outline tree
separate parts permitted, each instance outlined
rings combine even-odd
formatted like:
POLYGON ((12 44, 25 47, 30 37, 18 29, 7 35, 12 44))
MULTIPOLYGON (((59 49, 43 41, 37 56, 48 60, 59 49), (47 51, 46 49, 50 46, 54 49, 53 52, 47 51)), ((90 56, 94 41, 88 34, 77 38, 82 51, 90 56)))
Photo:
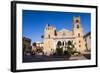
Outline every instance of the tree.
POLYGON ((72 42, 70 41, 68 41, 67 52, 68 50, 69 55, 72 55, 74 50, 73 51, 74 46, 72 42))
POLYGON ((60 56, 63 55, 63 48, 56 48, 56 54, 60 56))
POLYGON ((44 38, 44 35, 42 35, 41 38, 44 38))
POLYGON ((68 45, 71 45, 73 43, 70 41, 68 41, 68 45))
POLYGON ((63 48, 60 46, 62 45, 61 41, 58 41, 56 50, 56 54, 59 55, 63 55, 63 48))
POLYGON ((35 42, 31 45, 36 46, 36 42, 35 42))

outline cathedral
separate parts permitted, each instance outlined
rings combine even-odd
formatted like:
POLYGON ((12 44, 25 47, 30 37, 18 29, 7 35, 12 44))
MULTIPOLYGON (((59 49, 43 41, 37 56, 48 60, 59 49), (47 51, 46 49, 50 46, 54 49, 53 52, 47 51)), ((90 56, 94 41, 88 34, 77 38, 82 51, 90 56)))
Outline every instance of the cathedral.
POLYGON ((73 28, 72 26, 72 31, 65 29, 63 29, 58 31, 55 29, 57 28, 47 24, 45 27, 44 32, 44 36, 43 43, 44 53, 48 54, 46 55, 50 55, 50 54, 52 51, 55 52, 57 47, 57 44, 58 42, 62 44, 61 47, 63 47, 63 50, 67 49, 63 46, 67 46, 68 41, 72 42, 74 44, 74 48, 75 50, 80 52, 83 53, 86 48, 85 43, 86 45, 85 39, 84 41, 84 36, 83 29, 81 23, 80 17, 73 17, 73 26, 72 24, 73 28))

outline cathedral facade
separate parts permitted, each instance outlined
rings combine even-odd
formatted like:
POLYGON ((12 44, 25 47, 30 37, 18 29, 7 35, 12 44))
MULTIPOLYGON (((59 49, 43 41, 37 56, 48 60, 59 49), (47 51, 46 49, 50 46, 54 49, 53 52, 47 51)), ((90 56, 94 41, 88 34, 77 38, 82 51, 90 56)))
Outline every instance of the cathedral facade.
POLYGON ((48 56, 51 52, 55 52, 57 47, 57 44, 58 42, 62 44, 61 48, 62 46, 64 51, 66 48, 64 48, 68 45, 67 44, 69 41, 73 43, 74 44, 74 48, 75 50, 80 52, 83 53, 86 48, 85 43, 86 43, 84 39, 84 35, 83 30, 81 23, 80 17, 73 17, 73 24, 72 31, 65 29, 63 29, 59 31, 56 30, 56 27, 51 26, 47 24, 44 30, 44 37, 43 41, 44 53, 46 53, 48 56))

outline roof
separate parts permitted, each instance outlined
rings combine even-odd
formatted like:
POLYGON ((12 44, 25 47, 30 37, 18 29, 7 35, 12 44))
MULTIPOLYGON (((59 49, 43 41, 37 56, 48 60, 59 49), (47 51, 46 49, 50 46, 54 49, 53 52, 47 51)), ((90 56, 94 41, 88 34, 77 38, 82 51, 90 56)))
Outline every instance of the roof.
POLYGON ((72 31, 65 29, 61 29, 63 30, 58 31, 58 35, 67 36, 72 36, 72 31))
POLYGON ((31 39, 24 37, 23 36, 23 40, 25 40, 29 42, 31 42, 31 39))
POLYGON ((92 32, 89 32, 83 36, 86 37, 92 34, 90 33, 92 32))

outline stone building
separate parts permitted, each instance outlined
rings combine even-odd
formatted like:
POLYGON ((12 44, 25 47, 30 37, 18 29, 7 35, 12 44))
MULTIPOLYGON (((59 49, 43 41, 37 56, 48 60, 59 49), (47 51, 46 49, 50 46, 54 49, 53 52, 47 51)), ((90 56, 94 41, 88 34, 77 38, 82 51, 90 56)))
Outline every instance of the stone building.
POLYGON ((87 51, 91 51, 91 32, 87 33, 84 37, 84 38, 86 42, 86 43, 85 46, 86 44, 86 49, 87 51))
POLYGON ((25 37, 24 36, 22 40, 24 41, 22 41, 23 47, 23 54, 29 54, 31 51, 31 47, 32 49, 31 44, 31 39, 25 37))
POLYGON ((65 28, 59 31, 56 30, 56 27, 54 27, 50 25, 47 24, 44 30, 44 38, 43 43, 44 53, 47 53, 49 55, 52 50, 55 51, 57 47, 57 43, 59 42, 63 45, 60 46, 63 47, 63 50, 67 49, 65 48, 67 45, 68 41, 72 42, 73 43, 75 47, 74 48, 75 50, 80 52, 83 53, 86 48, 85 43, 84 37, 83 30, 81 23, 80 17, 73 17, 73 23, 72 27, 73 25, 72 31, 65 29, 65 28))
POLYGON ((42 52, 43 54, 43 42, 34 42, 32 45, 32 50, 31 50, 33 54, 37 54, 42 52))

